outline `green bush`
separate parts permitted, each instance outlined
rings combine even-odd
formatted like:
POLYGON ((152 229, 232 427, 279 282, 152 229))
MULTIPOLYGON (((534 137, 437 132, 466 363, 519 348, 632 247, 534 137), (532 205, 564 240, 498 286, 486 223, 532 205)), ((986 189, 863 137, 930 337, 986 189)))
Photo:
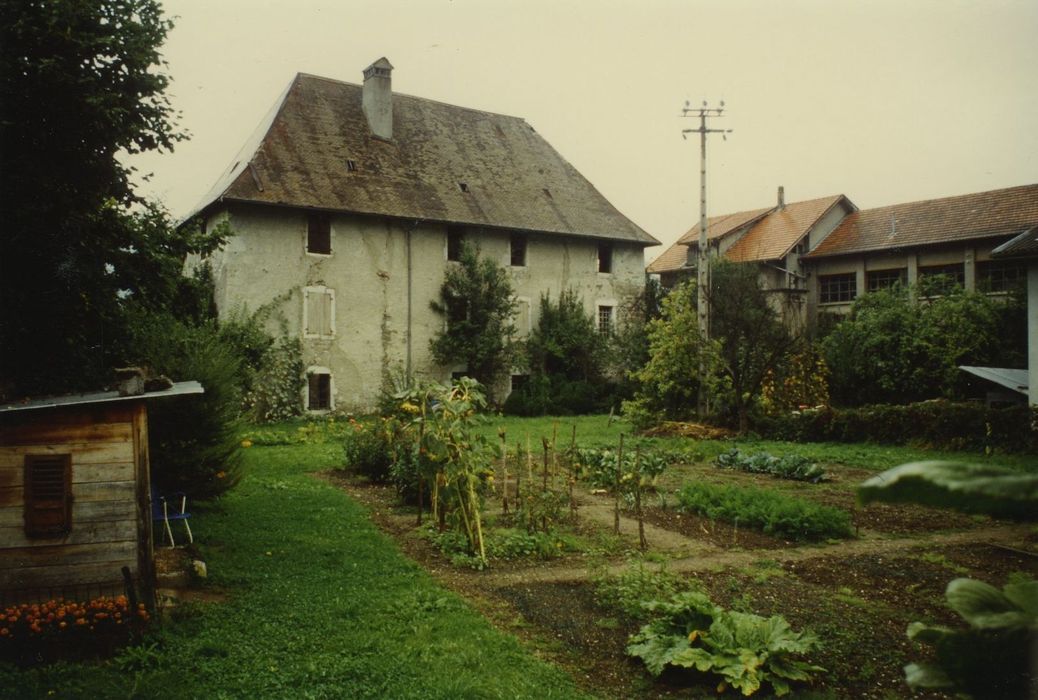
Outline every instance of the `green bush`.
POLYGON ((1038 409, 1021 406, 1005 408, 991 408, 978 403, 956 403, 944 400, 934 400, 908 405, 879 405, 850 409, 820 408, 778 416, 758 418, 754 429, 765 438, 803 442, 870 442, 889 444, 919 443, 939 449, 1038 453, 1038 409))
POLYGON ((677 492, 678 510, 697 513, 709 518, 722 520, 759 529, 766 533, 795 540, 820 540, 832 537, 849 537, 851 533, 850 515, 845 511, 789 496, 779 492, 764 489, 727 486, 696 482, 686 484, 677 492))
POLYGON ((243 361, 235 347, 222 336, 215 321, 189 326, 167 315, 138 316, 133 325, 134 335, 127 358, 128 363, 146 367, 175 381, 195 380, 201 383, 204 394, 165 398, 149 402, 149 448, 153 482, 162 491, 182 491, 194 499, 207 499, 219 496, 237 484, 241 477, 240 430, 239 412, 241 401, 239 377, 243 361))
POLYGON ((680 576, 660 568, 654 571, 645 567, 640 561, 637 566, 614 576, 607 575, 596 578, 594 594, 596 602, 602 606, 620 611, 632 618, 643 620, 646 612, 645 606, 652 601, 669 599, 682 589, 680 576))
POLYGON ((352 429, 347 434, 344 443, 344 454, 346 469, 366 477, 372 481, 382 483, 390 480, 393 460, 392 442, 384 426, 374 425, 366 425, 351 420, 352 429))

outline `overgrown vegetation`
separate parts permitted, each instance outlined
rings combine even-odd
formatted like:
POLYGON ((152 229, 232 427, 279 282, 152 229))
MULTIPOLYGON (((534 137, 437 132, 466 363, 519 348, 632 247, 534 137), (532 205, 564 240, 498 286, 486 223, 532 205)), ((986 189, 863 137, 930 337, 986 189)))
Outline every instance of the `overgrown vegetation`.
POLYGON ((927 288, 897 286, 864 295, 855 301, 849 317, 837 324, 820 344, 831 373, 831 395, 837 405, 903 404, 941 397, 952 398, 963 381, 959 365, 1003 366, 1008 367, 1026 366, 1018 332, 1011 329, 1024 326, 1023 301, 1014 294, 1007 302, 951 285, 940 289, 939 296, 927 288), (1015 343, 1005 342, 1014 337, 1015 343))
POLYGON ((516 309, 512 286, 506 271, 491 258, 480 258, 479 251, 463 243, 458 266, 448 266, 439 294, 439 299, 431 303, 432 308, 446 318, 446 328, 434 337, 430 345, 434 361, 445 367, 464 365, 467 376, 474 378, 484 386, 489 398, 493 401, 495 387, 513 365, 516 349, 513 338, 514 330, 512 322, 516 309))
POLYGON ((851 519, 846 511, 787 495, 773 490, 701 483, 687 483, 677 493, 678 509, 707 517, 761 530, 766 533, 794 540, 820 540, 851 536, 851 519))

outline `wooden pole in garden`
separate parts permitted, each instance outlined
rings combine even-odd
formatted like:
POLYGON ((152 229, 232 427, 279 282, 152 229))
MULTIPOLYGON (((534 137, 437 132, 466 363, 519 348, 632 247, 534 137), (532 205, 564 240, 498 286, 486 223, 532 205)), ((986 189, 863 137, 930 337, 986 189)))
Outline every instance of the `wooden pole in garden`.
MULTIPOLYGON (((542 504, 545 503, 545 495, 548 490, 549 454, 549 442, 547 438, 542 437, 543 455, 542 494, 542 504)), ((542 531, 548 532, 547 517, 542 506, 542 531)))
POLYGON ((508 494, 507 449, 506 432, 502 427, 498 432, 502 446, 502 473, 501 477, 502 503, 503 513, 508 515, 509 509, 508 494))
POLYGON ((521 458, 522 456, 521 443, 517 440, 516 460, 517 458, 516 471, 516 477, 515 502, 517 511, 522 505, 520 485, 521 485, 521 465, 522 467, 521 458))
POLYGON ((635 481, 635 501, 638 524, 639 538, 639 544, 641 551, 645 551, 648 546, 647 540, 645 536, 643 515, 641 502, 642 488, 642 484, 640 468, 641 450, 640 443, 636 448, 634 475, 635 481))
POLYGON ((574 521, 576 518, 576 505, 574 497, 574 488, 576 475, 575 470, 576 459, 575 448, 576 432, 577 428, 575 422, 572 428, 571 444, 569 454, 569 482, 568 486, 571 517, 574 521))
POLYGON ((620 535, 620 494, 622 475, 622 462, 624 437, 621 432, 619 439, 619 445, 617 457, 617 466, 615 483, 614 520, 614 534, 620 535))

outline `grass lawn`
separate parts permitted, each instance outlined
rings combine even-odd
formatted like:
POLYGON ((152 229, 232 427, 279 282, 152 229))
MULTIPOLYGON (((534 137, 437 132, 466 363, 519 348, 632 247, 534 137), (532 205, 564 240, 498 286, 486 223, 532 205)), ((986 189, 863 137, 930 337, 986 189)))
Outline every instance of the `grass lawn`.
MULTIPOLYGON (((244 697, 345 698, 568 698, 581 696, 564 672, 531 656, 513 637, 500 633, 456 595, 445 590, 395 548, 367 519, 365 511, 339 490, 308 474, 341 463, 341 441, 314 435, 295 445, 255 446, 246 450, 247 476, 238 488, 210 508, 195 508, 196 542, 211 571, 206 585, 227 595, 226 601, 178 608, 146 642, 157 645, 154 653, 124 653, 120 659, 101 663, 63 663, 24 671, 0 663, 0 698, 83 697, 211 698, 244 697)), ((290 426, 285 434, 297 434, 299 426, 290 426)))

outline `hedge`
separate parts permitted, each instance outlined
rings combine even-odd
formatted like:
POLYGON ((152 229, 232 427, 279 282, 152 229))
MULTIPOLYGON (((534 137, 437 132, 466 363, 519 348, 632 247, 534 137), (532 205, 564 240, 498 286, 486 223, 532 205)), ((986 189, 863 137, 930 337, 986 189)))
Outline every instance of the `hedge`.
POLYGON ((919 444, 938 449, 1038 453, 1038 408, 1023 406, 1004 408, 990 408, 980 403, 960 403, 943 400, 933 400, 907 405, 874 405, 851 409, 817 408, 780 416, 761 417, 756 420, 753 429, 763 437, 799 442, 871 442, 883 444, 919 444))

